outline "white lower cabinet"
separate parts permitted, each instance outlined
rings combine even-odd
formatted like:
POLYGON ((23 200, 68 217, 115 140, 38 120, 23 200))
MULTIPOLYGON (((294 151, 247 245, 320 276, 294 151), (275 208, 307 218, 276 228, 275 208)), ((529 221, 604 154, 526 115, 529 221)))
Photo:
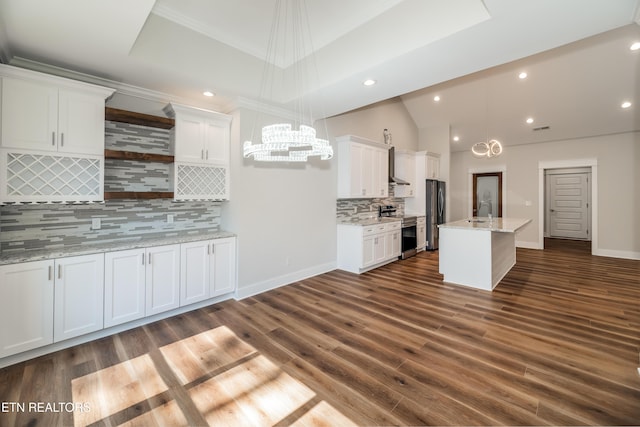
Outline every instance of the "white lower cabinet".
POLYGON ((105 327, 109 327, 135 320, 179 307, 180 283, 180 266, 179 262, 180 246, 178 244, 111 252, 105 254, 106 271, 105 281, 104 321, 105 327))
POLYGON ((0 267, 0 324, 4 325, 0 330, 0 358, 36 348, 102 329, 103 325, 102 315, 104 274, 104 254, 98 254, 6 265, 0 267))
POLYGON ((0 326, 0 358, 53 343, 53 323, 54 291, 53 272, 54 260, 47 260, 0 266, 0 326))
POLYGON ((364 226, 360 225, 338 224, 338 268, 355 273, 361 273, 386 263, 396 260, 401 253, 401 221, 394 221, 364 226))
POLYGON ((146 283, 146 316, 160 313, 180 307, 180 245, 175 245, 170 245, 147 248, 146 283))
POLYGON ((89 255, 61 258, 55 260, 55 272, 54 319, 54 342, 60 341, 103 329, 103 326, 104 268, 104 254, 89 255))
POLYGON ((183 306, 235 291, 235 237, 206 241, 186 243, 181 245, 181 278, 180 305, 183 306))
POLYGON ((229 237, 191 243, 167 245, 4 265, 0 265, 0 359, 107 328, 172 310, 190 304, 233 292, 236 287, 236 237, 229 237))
POLYGON ((420 251, 424 250, 426 246, 426 217, 420 216, 417 219, 417 250, 420 251))
POLYGON ((143 248, 105 253, 105 287, 104 310, 104 327, 110 327, 145 317, 145 284, 146 252, 143 248))

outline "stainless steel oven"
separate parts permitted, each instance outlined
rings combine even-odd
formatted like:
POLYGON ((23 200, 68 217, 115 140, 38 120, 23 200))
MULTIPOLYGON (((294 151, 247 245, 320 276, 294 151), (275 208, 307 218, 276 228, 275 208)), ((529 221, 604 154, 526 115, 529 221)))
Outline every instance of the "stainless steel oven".
POLYGON ((404 259, 416 255, 417 251, 417 217, 413 216, 406 216, 402 217, 401 226, 401 258, 404 259))

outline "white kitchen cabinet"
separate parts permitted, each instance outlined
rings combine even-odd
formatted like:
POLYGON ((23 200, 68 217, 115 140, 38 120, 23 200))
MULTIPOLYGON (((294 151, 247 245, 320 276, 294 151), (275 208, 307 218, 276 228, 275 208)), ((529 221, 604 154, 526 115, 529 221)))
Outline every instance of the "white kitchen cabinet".
POLYGON ((235 291, 236 285, 236 252, 235 237, 226 238, 181 244, 181 278, 180 305, 182 306, 235 291))
POLYGON ((105 285, 104 308, 104 327, 110 327, 145 317, 145 288, 146 252, 144 248, 109 252, 105 253, 105 285))
POLYGON ((109 327, 135 320, 179 307, 180 297, 180 245, 175 244, 105 253, 105 282, 104 323, 105 327, 109 327))
POLYGON ((426 246, 426 217, 420 215, 417 219, 417 250, 420 251, 424 250, 426 246))
POLYGON ((54 323, 54 342, 56 342, 99 330, 103 328, 104 267, 104 254, 95 254, 55 259, 55 268, 54 323))
POLYGON ((147 262, 145 275, 146 293, 145 315, 148 316, 180 307, 180 245, 176 244, 146 248, 146 254, 147 262))
POLYGON ((175 156, 176 161, 200 164, 228 165, 229 161, 230 128, 231 116, 216 112, 181 105, 173 103, 166 106, 164 110, 167 114, 175 119, 175 126, 172 131, 172 139, 174 144, 175 156))
POLYGON ((175 119, 175 125, 170 134, 171 141, 175 155, 174 190, 176 200, 204 199, 213 200, 228 200, 230 184, 229 161, 231 116, 220 113, 172 103, 167 105, 164 110, 167 115, 175 119))
POLYGON ((54 260, 46 260, 0 266, 0 326, 0 358, 53 343, 54 317, 54 281, 53 274, 54 260))
POLYGON ((355 273, 362 273, 371 269, 396 260, 401 253, 401 221, 385 221, 367 225, 338 224, 337 230, 338 250, 338 268, 355 273))
POLYGON ((425 178, 430 179, 439 179, 440 175, 440 154, 428 152, 427 151, 425 159, 426 163, 426 169, 425 167, 426 174, 425 178))
POLYGON ((104 117, 105 99, 112 94, 114 90, 8 66, 1 66, 0 71, 2 82, 1 132, 0 147, 14 149, 43 151, 64 153, 104 155, 104 117))
POLYGON ((415 196, 416 168, 416 156, 415 152, 409 151, 405 151, 395 150, 395 177, 407 182, 409 184, 400 185, 396 185, 394 192, 395 197, 408 198, 415 196))
POLYGON ((375 198, 388 196, 388 146, 370 140, 350 135, 337 137, 338 149, 338 198, 375 198))

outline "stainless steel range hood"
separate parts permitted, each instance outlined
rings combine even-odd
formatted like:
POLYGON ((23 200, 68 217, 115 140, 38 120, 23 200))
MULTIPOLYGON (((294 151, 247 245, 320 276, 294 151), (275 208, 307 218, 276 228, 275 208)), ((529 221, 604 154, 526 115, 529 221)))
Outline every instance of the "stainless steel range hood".
POLYGON ((410 185, 410 183, 403 180, 395 177, 395 147, 391 146, 389 149, 389 183, 399 185, 410 185))

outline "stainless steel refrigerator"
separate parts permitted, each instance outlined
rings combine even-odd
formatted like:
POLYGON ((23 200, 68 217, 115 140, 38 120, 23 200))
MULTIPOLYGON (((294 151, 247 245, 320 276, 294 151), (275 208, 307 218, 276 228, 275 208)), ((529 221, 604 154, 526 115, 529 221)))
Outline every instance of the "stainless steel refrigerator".
POLYGON ((437 225, 445 223, 446 213, 445 199, 446 193, 446 183, 442 181, 427 179, 426 182, 426 227, 427 225, 426 236, 427 241, 426 250, 436 250, 439 246, 439 231, 437 225))

